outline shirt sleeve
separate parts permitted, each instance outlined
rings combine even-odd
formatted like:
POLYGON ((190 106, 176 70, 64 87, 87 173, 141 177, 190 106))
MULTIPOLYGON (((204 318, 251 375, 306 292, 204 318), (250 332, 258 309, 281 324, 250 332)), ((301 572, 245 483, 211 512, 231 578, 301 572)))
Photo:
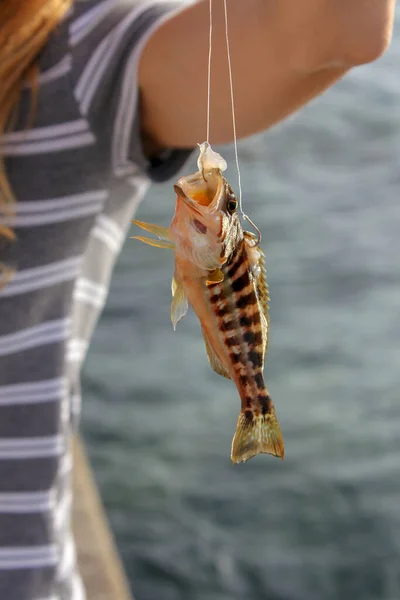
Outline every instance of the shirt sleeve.
POLYGON ((170 148, 152 160, 145 156, 142 148, 138 80, 138 68, 141 52, 148 38, 160 24, 182 8, 183 1, 167 2, 163 0, 84 0, 77 1, 69 25, 69 45, 72 58, 72 77, 75 97, 79 105, 81 114, 88 120, 97 140, 101 152, 108 153, 114 174, 118 177, 128 178, 141 172, 155 182, 162 182, 171 178, 184 164, 192 151, 170 148))

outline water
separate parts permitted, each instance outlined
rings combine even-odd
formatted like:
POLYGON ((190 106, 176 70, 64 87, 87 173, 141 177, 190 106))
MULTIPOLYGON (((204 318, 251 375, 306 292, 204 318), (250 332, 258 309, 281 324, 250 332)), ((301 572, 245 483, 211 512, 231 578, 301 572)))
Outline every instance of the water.
MULTIPOLYGON (((263 232, 271 295, 271 336, 266 375, 277 409, 285 439, 286 457, 284 462, 262 455, 239 467, 230 465, 230 446, 240 404, 234 385, 211 372, 195 316, 190 313, 174 332, 169 320, 170 284, 173 269, 172 254, 127 240, 115 272, 110 295, 84 370, 84 430, 103 497, 137 600, 398 600, 400 596, 400 316, 400 166, 400 88, 398 70, 400 55, 400 21, 393 45, 383 60, 357 70, 314 103, 282 125, 240 145, 245 208, 263 232)), ((170 184, 153 190, 137 214, 142 220, 168 225, 174 204, 170 184)), ((234 155, 223 150, 232 166, 234 155)))

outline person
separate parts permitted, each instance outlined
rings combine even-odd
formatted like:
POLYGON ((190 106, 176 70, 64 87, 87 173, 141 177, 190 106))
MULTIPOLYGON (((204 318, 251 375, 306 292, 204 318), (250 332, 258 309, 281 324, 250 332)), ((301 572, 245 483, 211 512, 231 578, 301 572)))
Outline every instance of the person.
MULTIPOLYGON (((186 4, 155 0, 2 0, 0 7, 0 155, 1 258, 4 278, 0 299, 0 597, 5 600, 77 600, 84 597, 70 529, 71 489, 70 441, 80 414, 80 371, 96 321, 105 302, 112 269, 135 211, 150 183, 168 180, 181 168, 196 143, 204 141, 206 123, 209 8, 207 0, 186 4)), ((229 22, 238 136, 243 137, 270 127, 324 91, 354 66, 376 60, 387 48, 391 38, 395 0, 242 0, 228 0, 229 22)), ((226 143, 232 139, 231 116, 222 0, 214 0, 214 28, 211 88, 211 143, 226 143)))

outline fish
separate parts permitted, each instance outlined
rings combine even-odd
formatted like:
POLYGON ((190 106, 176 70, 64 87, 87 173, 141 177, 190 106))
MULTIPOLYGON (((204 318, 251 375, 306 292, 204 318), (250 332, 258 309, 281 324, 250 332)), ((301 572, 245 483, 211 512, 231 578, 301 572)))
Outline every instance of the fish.
POLYGON ((233 381, 241 399, 241 408, 231 448, 231 459, 233 463, 245 462, 259 453, 266 453, 284 459, 284 443, 274 405, 264 380, 263 371, 267 352, 270 323, 268 308, 269 298, 264 255, 254 234, 243 230, 238 213, 238 200, 223 172, 227 168, 224 159, 206 142, 201 145, 197 172, 180 178, 174 186, 176 197, 175 212, 169 228, 134 220, 137 226, 155 235, 158 239, 133 236, 141 241, 152 246, 174 250, 175 268, 171 286, 172 291, 171 318, 174 329, 187 312, 190 305, 199 319, 210 366, 218 374, 233 381))

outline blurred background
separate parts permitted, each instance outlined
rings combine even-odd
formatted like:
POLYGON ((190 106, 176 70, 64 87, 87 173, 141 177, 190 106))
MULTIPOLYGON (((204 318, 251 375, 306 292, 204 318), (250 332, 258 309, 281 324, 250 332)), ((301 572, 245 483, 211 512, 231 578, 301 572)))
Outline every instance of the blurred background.
MULTIPOLYGON (((263 455, 235 468, 230 461, 230 446, 241 404, 234 384, 216 375, 209 367, 197 319, 191 311, 173 332, 169 315, 173 254, 128 239, 116 268, 109 300, 96 332, 84 371, 83 431, 108 514, 137 600, 399 600, 400 596, 400 116, 400 21, 398 17, 392 46, 381 61, 355 70, 325 95, 282 125, 239 145, 245 209, 263 233, 271 298, 271 336, 265 376, 285 435, 285 462, 263 455)), ((137 214, 140 219, 168 226, 173 214, 174 196, 171 183, 153 188, 137 214)), ((220 148, 229 163, 228 178, 237 185, 232 149, 220 148)), ((195 170, 194 159, 184 172, 195 170)))

